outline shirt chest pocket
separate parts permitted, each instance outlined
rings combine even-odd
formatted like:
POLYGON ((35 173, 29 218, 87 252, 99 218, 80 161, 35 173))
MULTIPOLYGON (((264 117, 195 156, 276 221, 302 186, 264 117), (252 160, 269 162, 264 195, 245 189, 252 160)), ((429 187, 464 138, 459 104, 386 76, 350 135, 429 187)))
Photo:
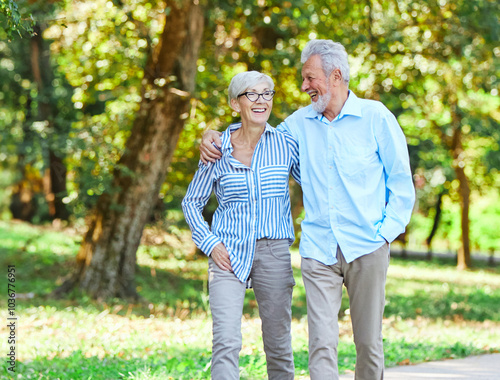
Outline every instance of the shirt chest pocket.
POLYGON ((372 162, 377 159, 377 155, 374 150, 366 147, 358 146, 349 146, 343 145, 335 156, 337 166, 342 174, 348 177, 352 177, 370 168, 372 162))
POLYGON ((223 175, 220 179, 220 185, 222 189, 223 193, 223 197, 224 201, 231 202, 243 202, 248 201, 248 187, 246 177, 244 173, 228 173, 223 175))
POLYGON ((270 198, 275 197, 284 197, 287 191, 288 187, 288 183, 289 171, 287 166, 283 165, 277 166, 270 166, 264 167, 260 169, 261 195, 262 199, 270 198))

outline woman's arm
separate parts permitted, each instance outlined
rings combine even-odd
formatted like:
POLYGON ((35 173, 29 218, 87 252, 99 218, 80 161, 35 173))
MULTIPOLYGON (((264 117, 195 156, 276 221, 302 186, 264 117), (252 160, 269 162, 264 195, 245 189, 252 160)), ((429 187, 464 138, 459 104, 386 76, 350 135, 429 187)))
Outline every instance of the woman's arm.
POLYGON ((192 238, 195 243, 207 256, 211 256, 215 263, 223 270, 228 271, 232 270, 229 254, 226 248, 219 238, 212 233, 207 223, 202 216, 202 212, 211 195, 214 185, 214 177, 213 173, 215 165, 211 163, 207 166, 200 163, 199 168, 189 186, 185 197, 182 202, 182 206, 185 218, 192 232, 192 238))
POLYGON ((221 242, 219 238, 212 233, 207 222, 203 219, 202 212, 212 193, 214 185, 214 164, 205 165, 199 162, 199 167, 193 179, 188 187, 186 194, 182 202, 182 208, 187 222, 192 232, 192 238, 195 243, 205 254, 209 256, 214 248, 221 242))
POLYGON ((200 163, 192 181, 189 185, 186 195, 182 201, 182 210, 193 236, 193 240, 198 248, 200 248, 207 256, 211 256, 220 269, 227 271, 232 271, 230 258, 226 248, 219 238, 212 233, 202 214, 204 208, 210 198, 214 185, 214 178, 213 173, 215 165, 211 164, 207 166, 200 163))

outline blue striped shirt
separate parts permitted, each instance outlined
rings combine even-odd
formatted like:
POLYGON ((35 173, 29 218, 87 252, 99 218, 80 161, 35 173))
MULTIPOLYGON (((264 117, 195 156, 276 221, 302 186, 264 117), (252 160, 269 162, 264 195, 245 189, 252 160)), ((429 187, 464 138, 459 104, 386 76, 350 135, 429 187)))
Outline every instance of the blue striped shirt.
POLYGON ((268 124, 256 145, 250 168, 232 157, 231 133, 241 127, 241 123, 230 125, 221 136, 221 148, 222 158, 215 163, 204 165, 201 161, 182 203, 183 212, 192 232, 193 241, 205 254, 210 255, 217 244, 223 243, 229 254, 233 272, 240 281, 245 282, 250 274, 257 240, 262 238, 275 239, 288 239, 290 245, 295 240, 291 212, 288 182, 290 173, 299 183, 300 179, 298 145, 290 135, 279 132, 268 124), (214 214, 211 229, 203 217, 201 212, 211 196, 212 190, 215 194, 219 205, 214 214))

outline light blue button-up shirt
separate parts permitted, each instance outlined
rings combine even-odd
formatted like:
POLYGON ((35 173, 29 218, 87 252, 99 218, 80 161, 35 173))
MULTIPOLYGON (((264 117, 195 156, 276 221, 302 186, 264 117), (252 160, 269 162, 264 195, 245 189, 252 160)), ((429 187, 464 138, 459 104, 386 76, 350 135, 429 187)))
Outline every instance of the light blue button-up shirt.
POLYGON ((381 102, 359 98, 351 91, 339 115, 331 122, 320 113, 313 110, 311 105, 296 111, 276 128, 291 134, 299 144, 301 179, 305 212, 305 218, 301 225, 302 232, 299 251, 303 257, 315 259, 327 265, 336 264, 337 244, 341 249, 347 262, 351 262, 357 258, 375 251, 387 241, 391 242, 404 231, 410 219, 415 199, 415 194, 409 162, 409 157, 405 137, 395 117, 381 102))
POLYGON ((289 178, 290 172, 296 180, 300 181, 298 150, 297 142, 288 134, 282 133, 267 125, 256 146, 252 159, 251 167, 244 165, 232 156, 231 133, 241 127, 241 123, 230 125, 221 137, 221 145, 222 158, 214 163, 209 163, 207 167, 200 161, 199 168, 189 186, 182 204, 185 218, 191 229, 194 242, 205 254, 210 255, 216 245, 222 242, 228 251, 233 272, 240 281, 245 282, 249 276, 253 263, 256 241, 263 238, 274 239, 287 239, 291 245, 295 238, 290 206, 289 187, 289 178), (202 216, 202 212, 213 191, 219 204, 213 216, 211 228, 202 216))

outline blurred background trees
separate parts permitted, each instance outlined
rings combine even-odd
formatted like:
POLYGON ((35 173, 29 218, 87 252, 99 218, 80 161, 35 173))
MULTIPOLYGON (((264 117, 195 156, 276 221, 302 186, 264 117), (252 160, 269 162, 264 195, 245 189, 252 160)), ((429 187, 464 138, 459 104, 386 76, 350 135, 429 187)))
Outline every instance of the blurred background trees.
MULTIPOLYGON (((275 125, 289 114, 310 102, 300 91, 300 51, 310 38, 327 38, 343 43, 351 57, 351 89, 359 96, 382 101, 396 115, 406 135, 411 156, 418 201, 405 241, 410 249, 458 252, 458 267, 470 266, 470 251, 498 251, 500 242, 495 226, 500 225, 500 151, 500 102, 498 94, 500 71, 500 4, 493 0, 366 0, 362 1, 302 0, 209 1, 150 1, 137 0, 47 1, 1 1, 0 9, 0 213, 2 219, 17 218, 37 223, 60 221, 92 225, 92 216, 100 197, 127 191, 115 181, 117 172, 135 178, 137 166, 125 164, 129 145, 138 138, 133 131, 150 93, 144 90, 149 79, 156 88, 175 88, 176 73, 161 76, 149 71, 148 61, 163 39, 164 29, 174 25, 168 19, 174 9, 186 3, 206 6, 198 58, 192 58, 196 68, 195 89, 190 93, 187 106, 176 122, 181 132, 178 143, 168 140, 154 143, 177 145, 170 163, 165 159, 166 178, 156 188, 151 181, 146 187, 158 196, 149 197, 147 221, 173 234, 185 228, 180 203, 198 163, 198 143, 205 128, 224 130, 236 117, 227 104, 227 88, 230 78, 239 71, 258 69, 274 77, 277 89, 271 124, 275 125)), ((294 188, 294 216, 301 221, 300 189, 294 188)), ((103 218, 118 211, 113 202, 103 218)), ((209 205, 207 217, 216 206, 209 205)))

